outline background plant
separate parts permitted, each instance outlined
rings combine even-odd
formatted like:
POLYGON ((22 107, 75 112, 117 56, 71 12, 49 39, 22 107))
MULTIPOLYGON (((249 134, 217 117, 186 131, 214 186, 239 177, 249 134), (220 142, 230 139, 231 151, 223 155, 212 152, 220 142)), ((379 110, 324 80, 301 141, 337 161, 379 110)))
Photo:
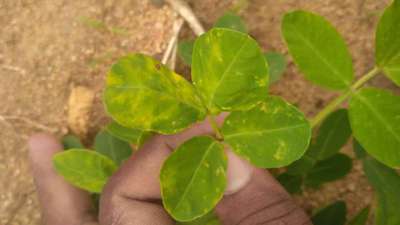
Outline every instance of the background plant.
MULTIPOLYGON (((376 224, 399 224, 399 217, 396 211, 399 200, 399 176, 394 169, 400 165, 400 97, 385 90, 363 87, 369 80, 382 72, 398 86, 400 78, 400 1, 396 0, 385 11, 379 22, 376 34, 376 64, 372 69, 355 81, 352 60, 343 39, 331 24, 320 16, 309 12, 297 11, 286 14, 282 23, 282 33, 294 61, 306 78, 319 86, 340 92, 339 96, 308 122, 296 108, 277 96, 267 96, 267 86, 271 82, 265 57, 255 41, 244 33, 246 29, 241 20, 230 13, 216 23, 216 27, 228 27, 237 29, 215 28, 198 38, 192 48, 192 42, 183 42, 180 46, 180 53, 187 63, 191 62, 193 86, 170 70, 149 57, 137 54, 124 57, 113 66, 107 79, 107 87, 104 93, 106 108, 115 121, 114 126, 106 131, 121 139, 139 145, 153 132, 165 134, 178 132, 208 116, 216 133, 215 137, 196 137, 182 144, 165 163, 160 175, 164 207, 178 222, 209 218, 211 210, 222 196, 225 185, 226 158, 222 147, 227 144, 238 154, 258 167, 271 168, 286 166, 297 160, 278 179, 292 192, 300 192, 303 185, 317 187, 326 182, 343 177, 351 169, 351 161, 349 157, 338 152, 352 135, 359 141, 354 143, 357 155, 363 162, 366 175, 376 191, 377 201, 374 205, 376 224), (223 111, 231 112, 221 128, 216 125, 213 117, 223 111), (316 128, 315 135, 308 148, 311 127, 316 128), (339 109, 345 101, 349 101, 349 109, 339 109), (193 201, 202 203, 193 207, 193 201), (208 181, 207 185, 202 184, 203 179, 208 181)), ((105 148, 97 153, 77 149, 64 152, 55 157, 55 167, 67 180, 80 187, 93 192, 99 192, 109 176, 130 153, 125 152, 121 159, 119 149, 105 148), (78 174, 74 173, 74 168, 88 168, 78 174)), ((314 224, 327 224, 326 216, 343 214, 345 207, 339 202, 321 211, 313 217, 314 224)), ((363 210, 349 224, 364 224, 369 210, 363 210)), ((346 220, 335 217, 335 224, 344 224, 346 220)))

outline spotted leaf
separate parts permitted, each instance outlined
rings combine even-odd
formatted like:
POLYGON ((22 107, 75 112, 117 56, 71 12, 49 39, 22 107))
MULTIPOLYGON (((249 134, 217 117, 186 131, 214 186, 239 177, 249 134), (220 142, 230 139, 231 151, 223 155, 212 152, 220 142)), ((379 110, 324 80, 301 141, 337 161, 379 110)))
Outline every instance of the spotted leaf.
POLYGON ((150 57, 140 54, 136 54, 123 57, 112 67, 108 75, 104 95, 105 108, 115 121, 124 126, 146 131, 153 131, 166 134, 175 133, 182 130, 198 120, 202 120, 205 115, 205 111, 192 85, 183 78, 171 71, 166 67, 150 57))
POLYGON ((265 59, 257 42, 248 35, 237 31, 221 28, 215 28, 201 36, 196 40, 193 51, 192 72, 194 85, 198 90, 204 100, 207 107, 212 113, 217 113, 221 111, 229 111, 243 109, 248 109, 266 98, 267 96, 269 78, 268 73, 268 67, 265 59))
POLYGON ((190 221, 198 218, 206 214, 212 210, 222 197, 226 186, 226 175, 227 161, 222 145, 210 137, 204 136, 199 136, 191 139, 182 144, 175 152, 173 152, 163 165, 160 175, 162 197, 164 206, 171 216, 178 221, 190 221))
POLYGON ((300 158, 304 153, 308 147, 311 135, 311 130, 310 125, 302 113, 293 106, 287 103, 279 97, 270 97, 265 101, 248 111, 236 111, 231 113, 226 119, 223 125, 222 130, 225 140, 232 148, 236 153, 247 159, 256 166, 264 168, 272 168, 285 166, 300 158))
POLYGON ((95 193, 100 193, 108 179, 117 169, 117 165, 110 159, 103 155, 94 151, 83 149, 73 149, 58 153, 53 157, 53 163, 55 170, 69 182, 74 185, 82 189, 95 193))

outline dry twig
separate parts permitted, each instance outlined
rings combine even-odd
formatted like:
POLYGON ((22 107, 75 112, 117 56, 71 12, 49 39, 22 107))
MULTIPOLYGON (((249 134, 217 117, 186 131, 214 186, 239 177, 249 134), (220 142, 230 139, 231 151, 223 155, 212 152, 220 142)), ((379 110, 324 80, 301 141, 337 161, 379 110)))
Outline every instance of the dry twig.
POLYGON ((198 36, 204 33, 205 31, 204 27, 201 24, 198 19, 193 12, 188 4, 183 0, 164 0, 169 3, 175 11, 177 11, 180 16, 182 16, 189 25, 196 35, 198 36))
POLYGON ((182 27, 184 22, 183 19, 180 18, 176 20, 173 26, 173 33, 171 38, 168 44, 166 51, 165 51, 161 62, 164 64, 167 64, 168 60, 171 56, 172 53, 173 55, 174 48, 177 44, 179 33, 182 27))
POLYGON ((21 121, 26 124, 35 128, 52 133, 56 132, 58 130, 54 128, 52 128, 34 121, 28 118, 16 116, 4 116, 0 115, 0 121, 4 122, 9 125, 12 126, 11 123, 7 122, 8 121, 13 120, 17 120, 21 121))

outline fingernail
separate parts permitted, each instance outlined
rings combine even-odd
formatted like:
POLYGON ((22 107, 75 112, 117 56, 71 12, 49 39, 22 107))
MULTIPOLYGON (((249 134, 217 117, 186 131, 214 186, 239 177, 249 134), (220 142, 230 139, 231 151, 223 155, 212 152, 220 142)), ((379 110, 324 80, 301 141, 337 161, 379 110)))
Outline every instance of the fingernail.
POLYGON ((229 195, 233 194, 237 192, 247 185, 250 181, 253 173, 254 167, 247 161, 239 157, 234 153, 231 150, 227 149, 226 152, 228 158, 227 179, 227 186, 225 191, 225 195, 229 195))

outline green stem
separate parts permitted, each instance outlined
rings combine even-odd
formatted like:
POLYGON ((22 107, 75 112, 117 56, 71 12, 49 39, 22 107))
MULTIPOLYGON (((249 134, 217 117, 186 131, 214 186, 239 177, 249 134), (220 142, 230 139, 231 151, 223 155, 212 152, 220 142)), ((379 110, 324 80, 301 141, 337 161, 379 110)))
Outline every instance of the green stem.
POLYGON ((361 87, 367 82, 374 77, 380 72, 380 69, 378 67, 374 67, 373 69, 368 72, 368 73, 363 76, 352 85, 351 89, 354 91, 361 87))
POLYGON ((310 124, 311 122, 311 127, 313 128, 317 125, 323 120, 332 112, 342 103, 351 95, 352 91, 348 90, 350 91, 347 91, 333 100, 320 111, 315 117, 311 119, 310 124))
POLYGON ((218 140, 223 140, 223 136, 217 123, 214 116, 210 114, 209 116, 209 120, 212 127, 215 133, 218 140))
POLYGON ((375 67, 363 76, 352 85, 349 90, 348 90, 333 100, 324 108, 313 118, 311 119, 310 124, 311 122, 311 127, 315 127, 316 126, 322 121, 349 97, 358 89, 364 85, 367 82, 374 77, 380 72, 379 68, 375 67))

